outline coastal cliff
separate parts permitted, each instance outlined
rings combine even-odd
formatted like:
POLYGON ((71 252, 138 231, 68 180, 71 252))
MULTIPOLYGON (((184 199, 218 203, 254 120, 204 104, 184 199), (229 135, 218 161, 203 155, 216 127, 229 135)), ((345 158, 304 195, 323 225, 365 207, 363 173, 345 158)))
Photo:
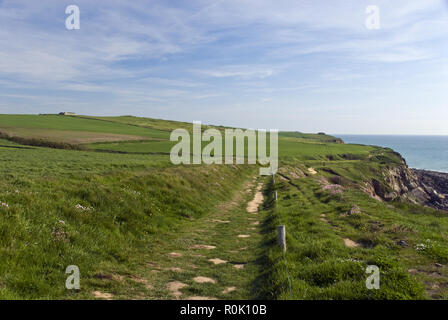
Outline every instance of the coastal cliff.
POLYGON ((425 204, 432 207, 443 210, 448 211, 448 173, 444 173, 425 170, 411 169, 411 171, 417 178, 421 186, 425 191, 428 196, 428 200, 425 204))
POLYGON ((386 201, 392 201, 396 199, 401 198, 414 203, 436 208, 436 209, 448 211, 448 173, 444 173, 425 170, 413 169, 409 168, 404 159, 400 156, 402 160, 401 165, 391 166, 382 170, 382 174, 383 182, 375 179, 365 183, 363 190, 370 194, 372 197, 386 201))

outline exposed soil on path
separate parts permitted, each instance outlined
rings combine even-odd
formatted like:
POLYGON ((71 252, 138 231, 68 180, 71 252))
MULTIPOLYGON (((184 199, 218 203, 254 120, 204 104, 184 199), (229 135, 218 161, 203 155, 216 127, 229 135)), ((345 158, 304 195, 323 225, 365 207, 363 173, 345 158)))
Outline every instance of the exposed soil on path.
MULTIPOLYGON (((176 230, 160 237, 148 253, 147 262, 141 269, 138 275, 119 275, 123 283, 131 282, 139 288, 132 289, 126 298, 151 299, 201 299, 250 299, 255 298, 251 294, 254 281, 261 271, 260 266, 256 262, 261 254, 262 236, 260 232, 263 215, 258 210, 263 201, 262 187, 263 188, 262 178, 252 177, 236 191, 233 198, 229 201, 218 204, 215 210, 200 218, 185 222, 180 230, 176 230)), ((95 297, 102 299, 120 298, 104 292, 96 292, 95 297)))
POLYGON ((255 196, 252 201, 249 202, 246 209, 248 211, 247 212, 255 214, 259 211, 258 210, 259 206, 263 203, 264 198, 262 193, 261 191, 263 184, 261 183, 259 183, 256 189, 256 192, 255 196))

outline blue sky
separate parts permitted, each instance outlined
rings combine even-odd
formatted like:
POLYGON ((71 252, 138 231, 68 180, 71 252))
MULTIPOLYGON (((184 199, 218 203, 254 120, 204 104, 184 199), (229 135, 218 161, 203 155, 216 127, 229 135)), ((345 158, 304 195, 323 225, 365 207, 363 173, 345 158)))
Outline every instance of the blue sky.
POLYGON ((404 134, 448 134, 448 2, 444 0, 275 0, 168 1, 0 0, 0 113, 51 113, 67 111, 93 115, 132 115, 244 127, 302 131, 306 132, 404 134), (76 4, 81 10, 81 29, 69 31, 65 27, 65 7, 76 4), (371 31, 365 27, 367 5, 379 6, 381 29, 371 31))

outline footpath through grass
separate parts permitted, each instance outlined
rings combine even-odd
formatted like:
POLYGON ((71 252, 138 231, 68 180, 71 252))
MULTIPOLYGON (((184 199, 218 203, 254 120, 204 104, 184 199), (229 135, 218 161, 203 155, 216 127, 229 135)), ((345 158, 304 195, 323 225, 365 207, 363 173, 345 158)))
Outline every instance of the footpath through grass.
POLYGON ((254 177, 235 189, 230 200, 222 202, 208 213, 198 218, 193 218, 178 224, 173 230, 164 233, 154 239, 144 256, 145 263, 139 267, 136 273, 109 273, 109 277, 101 282, 102 287, 97 295, 109 298, 163 299, 258 299, 260 292, 258 276, 265 267, 259 259, 266 248, 263 247, 262 224, 264 217, 262 213, 257 211, 249 213, 247 207, 257 191, 256 186, 260 190, 263 179, 254 177))
POLYGON ((63 130, 67 138, 77 142, 79 131, 108 142, 88 145, 102 150, 95 152, 56 149, 23 145, 0 138, 0 298, 7 299, 129 299, 192 299, 197 297, 224 299, 403 299, 448 298, 448 217, 446 213, 401 201, 385 202, 374 199, 363 191, 373 179, 385 184, 387 170, 404 164, 393 150, 376 147, 340 144, 334 137, 293 132, 279 134, 280 166, 276 181, 279 202, 273 207, 273 188, 264 178, 252 179, 258 172, 256 165, 198 165, 172 166, 167 153, 172 142, 168 142, 169 130, 179 127, 188 128, 189 124, 131 117, 93 118, 73 117, 0 115, 0 128, 23 135, 26 140, 38 132, 48 134, 48 141, 54 141, 63 130), (81 291, 70 291, 65 289, 65 267, 76 264, 81 270, 81 291), (264 208, 257 215, 246 210, 260 181, 266 186, 264 208), (381 290, 366 290, 366 265, 377 265, 381 272, 381 290), (285 224, 287 232, 286 264, 276 242, 278 224, 285 224), (134 135, 151 141, 109 142, 110 135, 134 135))
MULTIPOLYGON (((186 166, 172 167, 167 156, 122 155, 32 147, 17 148, 16 144, 0 140, 0 188, 0 226, 0 299, 31 299, 94 298, 93 292, 103 290, 111 274, 122 274, 135 275, 142 266, 147 268, 147 255, 158 250, 156 243, 174 231, 178 232, 183 224, 206 215, 212 211, 218 203, 228 200, 234 192, 257 169, 250 166, 186 166), (65 268, 70 265, 78 265, 82 274, 81 290, 77 292, 65 289, 65 268)), ((127 291, 121 291, 120 298, 128 297, 127 291)))

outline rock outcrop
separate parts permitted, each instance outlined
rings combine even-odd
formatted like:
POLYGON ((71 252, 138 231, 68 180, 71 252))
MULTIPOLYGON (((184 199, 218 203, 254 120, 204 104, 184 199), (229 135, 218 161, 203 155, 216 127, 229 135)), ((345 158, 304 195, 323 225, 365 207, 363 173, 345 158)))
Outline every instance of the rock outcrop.
POLYGON ((390 201, 401 198, 414 203, 432 207, 440 210, 444 210, 448 211, 448 173, 443 173, 424 170, 410 169, 403 159, 403 164, 392 167, 389 167, 382 172, 384 182, 374 179, 370 182, 366 182, 362 189, 373 197, 379 199, 386 201, 390 201))
POLYGON ((448 173, 444 173, 425 170, 412 169, 411 171, 418 179, 421 188, 428 196, 428 200, 426 204, 427 205, 443 210, 448 210, 448 173))

